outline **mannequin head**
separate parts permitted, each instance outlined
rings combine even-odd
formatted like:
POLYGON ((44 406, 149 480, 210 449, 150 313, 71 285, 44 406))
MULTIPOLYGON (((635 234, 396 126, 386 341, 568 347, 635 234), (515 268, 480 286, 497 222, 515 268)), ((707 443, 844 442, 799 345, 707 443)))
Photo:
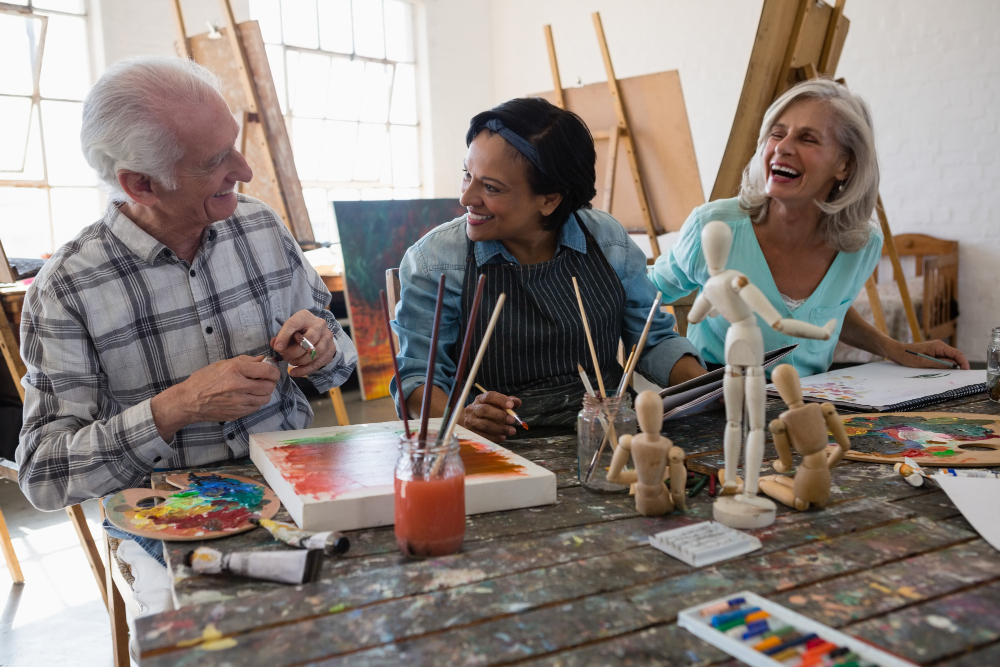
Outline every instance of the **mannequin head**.
POLYGON ((701 235, 702 245, 708 268, 709 274, 714 277, 725 270, 732 242, 732 232, 728 224, 720 221, 712 221, 705 225, 701 235))
POLYGON ((779 393, 783 401, 791 408, 798 407, 803 404, 803 397, 799 375, 794 366, 787 364, 780 364, 772 372, 772 381, 779 393))

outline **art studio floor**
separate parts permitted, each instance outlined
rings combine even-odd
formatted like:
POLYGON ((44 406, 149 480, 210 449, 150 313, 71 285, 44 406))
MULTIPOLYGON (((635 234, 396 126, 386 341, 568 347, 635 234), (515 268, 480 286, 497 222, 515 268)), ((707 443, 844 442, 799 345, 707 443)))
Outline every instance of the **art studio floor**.
MULTIPOLYGON (((106 667, 112 664, 110 627, 107 614, 80 544, 65 512, 41 512, 32 507, 14 483, 0 479, 0 502, 26 582, 22 585, 14 585, 0 556, 0 591, 7 591, 0 612, 0 667, 18 667, 71 664, 75 667, 106 667)), ((396 419, 392 403, 389 398, 363 402, 357 390, 344 393, 344 399, 352 424, 396 419)), ((331 426, 337 423, 329 398, 322 396, 311 401, 315 415, 313 426, 331 426)), ((84 506, 93 535, 98 536, 99 521, 97 500, 85 502, 84 506)))

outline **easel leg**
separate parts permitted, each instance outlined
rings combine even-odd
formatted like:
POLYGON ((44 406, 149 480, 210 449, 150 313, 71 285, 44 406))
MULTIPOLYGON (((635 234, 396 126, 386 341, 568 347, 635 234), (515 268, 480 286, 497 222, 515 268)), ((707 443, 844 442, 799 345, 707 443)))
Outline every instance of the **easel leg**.
POLYGON ((342 393, 338 386, 329 390, 329 394, 334 408, 338 423, 338 425, 343 426, 351 425, 349 419, 345 404, 343 400, 342 393))
POLYGON ((97 546, 87 523, 82 506, 78 504, 65 508, 68 516, 75 529, 97 584, 106 607, 108 607, 108 598, 103 563, 97 546))
MULTIPOLYGON (((105 572, 105 589, 110 593, 107 597, 108 611, 111 624, 111 633, 114 663, 114 667, 130 667, 131 663, 129 652, 129 632, 124 601, 112 577, 112 570, 117 564, 110 551, 110 545, 106 531, 102 530, 105 572)), ((104 519, 103 503, 101 509, 102 520, 104 519)))
POLYGON ((12 543, 3 515, 2 511, 0 511, 0 545, 14 584, 24 584, 24 578, 15 552, 12 543))

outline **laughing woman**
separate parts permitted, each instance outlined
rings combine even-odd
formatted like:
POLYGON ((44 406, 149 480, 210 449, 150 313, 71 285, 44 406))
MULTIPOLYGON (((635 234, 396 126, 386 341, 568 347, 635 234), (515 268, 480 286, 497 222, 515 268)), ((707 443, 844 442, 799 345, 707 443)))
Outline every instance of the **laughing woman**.
MULTIPOLYGON (((431 416, 441 416, 453 383, 461 343, 479 275, 487 276, 479 321, 486 322, 501 292, 508 296, 476 381, 491 391, 478 395, 459 418, 466 427, 498 442, 516 435, 514 420, 504 409, 515 409, 536 435, 535 426, 572 427, 585 392, 576 365, 586 367, 593 383, 595 375, 570 277, 579 281, 605 387, 616 387, 623 371, 616 361, 619 339, 628 351, 638 340, 657 291, 646 275, 646 257, 614 218, 589 206, 595 194, 595 151, 592 137, 580 118, 541 99, 513 99, 473 118, 466 136, 468 151, 464 162, 461 202, 468 214, 433 229, 406 252, 400 267, 401 292, 394 327, 400 339, 400 389, 410 413, 416 415, 422 402, 438 280, 443 272, 446 284, 431 402, 431 416)), ((705 373, 693 345, 675 333, 672 315, 657 313, 637 369, 645 377, 666 387, 705 373)), ((484 329, 479 326, 469 359, 474 358, 484 329)))
MULTIPOLYGON (((903 345, 869 325, 851 305, 880 259, 883 236, 870 222, 878 196, 879 174, 870 110, 864 100, 830 79, 802 82, 782 94, 765 113, 756 153, 744 172, 738 198, 714 201, 695 209, 681 230, 678 242, 656 262, 652 278, 668 303, 702 287, 709 277, 701 246, 702 226, 717 219, 732 227, 733 241, 727 268, 740 271, 761 288, 781 315, 820 325, 834 318, 839 323, 829 341, 793 339, 767 327, 761 327, 767 351, 798 343, 789 360, 803 377, 828 370, 837 340, 907 366, 937 366, 905 351, 910 350, 955 361, 968 369, 964 354, 939 340, 903 345)), ((719 317, 708 318, 688 329, 688 336, 709 363, 724 364, 724 343, 729 323, 719 317)))

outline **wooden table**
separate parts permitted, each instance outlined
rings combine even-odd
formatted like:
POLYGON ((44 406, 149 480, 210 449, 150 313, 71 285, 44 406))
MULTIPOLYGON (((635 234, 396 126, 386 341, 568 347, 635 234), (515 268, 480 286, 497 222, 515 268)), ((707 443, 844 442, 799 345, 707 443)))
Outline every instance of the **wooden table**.
MULTIPOLYGON (((973 531, 941 491, 911 487, 887 465, 846 462, 833 471, 832 503, 827 509, 800 513, 781 507, 775 525, 752 532, 763 541, 763 550, 697 570, 648 546, 647 537, 655 532, 711 518, 711 498, 704 492, 690 501, 689 510, 659 518, 637 517, 631 497, 590 493, 577 484, 574 437, 517 442, 510 448, 558 474, 558 505, 469 517, 463 553, 431 561, 407 561, 398 554, 391 527, 353 532, 349 558, 326 560, 320 583, 297 587, 224 577, 197 577, 178 562, 196 543, 164 543, 181 609, 137 621, 143 666, 231 664, 415 665, 419 664, 674 665, 727 663, 728 656, 675 625, 682 608, 746 588, 924 665, 1000 665, 1000 556, 973 531)), ((704 466, 721 463, 722 412, 691 416, 670 424, 667 434, 704 466)), ((222 550, 280 548, 260 529, 212 543, 222 550)), ((1000 406, 979 396, 935 406, 935 410, 1000 414, 1000 406)), ((772 399, 768 404, 769 420, 784 407, 772 399)), ((232 469, 242 474, 256 472, 245 466, 232 469)), ((777 458, 770 443, 766 459, 777 458)))

